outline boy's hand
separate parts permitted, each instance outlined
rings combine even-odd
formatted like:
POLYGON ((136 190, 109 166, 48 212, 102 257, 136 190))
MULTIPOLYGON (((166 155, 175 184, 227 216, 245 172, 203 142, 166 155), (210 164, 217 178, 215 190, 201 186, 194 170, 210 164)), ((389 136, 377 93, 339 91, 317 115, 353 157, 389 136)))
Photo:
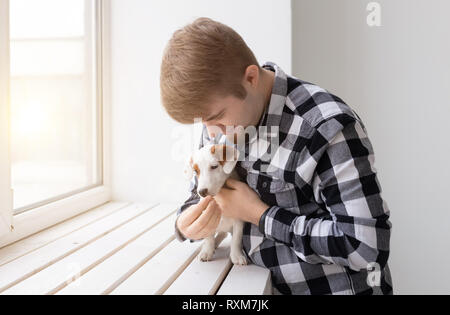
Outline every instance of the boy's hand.
POLYGON ((204 238, 213 234, 219 224, 221 216, 221 212, 219 207, 215 200, 210 196, 203 199, 197 204, 191 206, 181 213, 177 219, 176 223, 179 230, 185 237, 194 240, 199 240, 204 238))
POLYGON ((249 187, 246 183, 232 179, 228 179, 226 183, 229 188, 223 187, 219 193, 214 196, 214 198, 218 203, 223 215, 232 218, 238 219, 258 225, 260 217, 269 206, 262 201, 254 190, 249 187))

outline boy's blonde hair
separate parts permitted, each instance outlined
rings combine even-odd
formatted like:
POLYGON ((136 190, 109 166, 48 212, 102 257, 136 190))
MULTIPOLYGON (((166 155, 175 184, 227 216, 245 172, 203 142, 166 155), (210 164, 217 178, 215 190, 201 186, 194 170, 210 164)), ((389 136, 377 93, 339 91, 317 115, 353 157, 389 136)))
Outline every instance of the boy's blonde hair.
POLYGON ((232 95, 243 100, 246 96, 246 91, 241 83, 247 67, 251 65, 257 65, 261 71, 255 56, 239 34, 229 27, 221 23, 208 18, 202 17, 174 32, 164 51, 161 67, 160 86, 162 103, 169 115, 175 120, 183 124, 192 124, 195 118, 204 118, 212 112, 208 105, 214 98, 232 95))

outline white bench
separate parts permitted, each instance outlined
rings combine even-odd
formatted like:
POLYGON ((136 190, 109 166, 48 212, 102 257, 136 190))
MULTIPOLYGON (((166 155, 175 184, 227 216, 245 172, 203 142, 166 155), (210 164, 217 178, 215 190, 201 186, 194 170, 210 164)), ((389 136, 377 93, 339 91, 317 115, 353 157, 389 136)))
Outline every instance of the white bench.
POLYGON ((111 202, 0 249, 0 294, 205 294, 259 295, 264 294, 271 294, 271 283, 269 270, 254 265, 242 266, 233 266, 229 258, 229 237, 222 242, 215 253, 213 261, 201 262, 197 259, 200 243, 180 242, 173 236, 173 227, 176 207, 172 205, 149 205, 123 202, 111 202))

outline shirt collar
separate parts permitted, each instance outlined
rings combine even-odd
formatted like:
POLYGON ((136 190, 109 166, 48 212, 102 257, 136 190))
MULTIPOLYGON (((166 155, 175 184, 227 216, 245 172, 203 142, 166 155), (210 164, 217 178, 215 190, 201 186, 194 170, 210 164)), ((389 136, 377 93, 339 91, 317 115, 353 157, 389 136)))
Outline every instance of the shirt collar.
POLYGON ((287 77, 284 71, 276 64, 273 62, 269 61, 264 63, 262 67, 275 72, 275 75, 271 94, 271 98, 269 104, 265 110, 258 126, 268 126, 269 128, 273 126, 279 126, 285 103, 286 99, 287 91, 287 77))

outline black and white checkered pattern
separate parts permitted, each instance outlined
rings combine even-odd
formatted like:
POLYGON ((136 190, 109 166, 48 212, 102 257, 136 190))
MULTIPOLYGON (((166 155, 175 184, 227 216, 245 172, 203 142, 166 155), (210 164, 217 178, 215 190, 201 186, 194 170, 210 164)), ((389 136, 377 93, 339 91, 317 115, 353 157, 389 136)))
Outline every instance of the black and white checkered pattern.
MULTIPOLYGON (((339 98, 318 86, 285 74, 283 70, 273 62, 266 62, 263 67, 276 73, 270 103, 260 122, 260 126, 267 126, 269 132, 278 128, 279 146, 275 148, 260 139, 251 139, 245 146, 245 160, 238 163, 237 170, 250 187, 256 191, 264 202, 271 206, 264 214, 258 227, 247 222, 244 229, 243 248, 249 260, 253 263, 270 269, 275 294, 392 294, 392 284, 388 263, 391 225, 388 206, 381 196, 381 190, 374 165, 374 152, 365 127, 358 115, 339 98)), ((191 197, 178 209, 178 214, 199 200, 194 181, 191 185, 191 197)), ((204 128, 200 147, 210 141, 206 128, 204 128)))

